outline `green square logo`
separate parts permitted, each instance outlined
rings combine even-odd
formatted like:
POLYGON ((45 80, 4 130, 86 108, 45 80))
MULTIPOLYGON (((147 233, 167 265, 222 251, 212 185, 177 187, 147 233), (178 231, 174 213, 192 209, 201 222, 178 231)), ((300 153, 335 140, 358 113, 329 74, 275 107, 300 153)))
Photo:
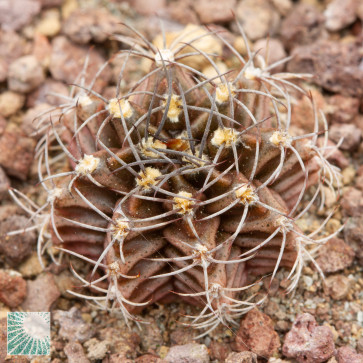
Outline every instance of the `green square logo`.
POLYGON ((7 351, 8 355, 50 355, 50 312, 9 312, 7 315, 7 351))

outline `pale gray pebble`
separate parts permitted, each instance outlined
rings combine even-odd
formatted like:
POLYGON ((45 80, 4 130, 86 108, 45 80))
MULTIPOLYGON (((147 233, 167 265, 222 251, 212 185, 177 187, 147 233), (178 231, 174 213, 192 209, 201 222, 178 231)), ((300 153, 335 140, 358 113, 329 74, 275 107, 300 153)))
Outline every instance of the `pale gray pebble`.
POLYGON ((21 93, 27 93, 33 90, 39 86, 44 82, 45 78, 44 72, 42 67, 40 63, 35 56, 31 55, 27 55, 19 58, 10 64, 9 68, 8 81, 8 86, 10 90, 21 93))
POLYGON ((192 344, 180 345, 171 347, 168 353, 165 358, 165 363, 206 363, 210 362, 210 360, 207 347, 203 344, 190 343, 192 344))

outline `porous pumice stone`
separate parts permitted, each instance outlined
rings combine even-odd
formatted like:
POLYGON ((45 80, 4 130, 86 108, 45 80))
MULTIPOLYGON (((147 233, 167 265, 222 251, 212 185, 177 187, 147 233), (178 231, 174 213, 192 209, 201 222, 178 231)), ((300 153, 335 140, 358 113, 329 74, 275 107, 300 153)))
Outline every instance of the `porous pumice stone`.
MULTIPOLYGON (((54 244, 87 261, 91 267, 88 277, 74 273, 95 293, 94 301, 103 308, 119 308, 128 320, 149 304, 183 299, 202 308, 201 314, 193 323, 198 327, 216 327, 219 322, 228 323, 263 300, 242 300, 239 294, 248 292, 248 285, 262 277, 270 280, 281 267, 290 270, 291 288, 295 287, 307 254, 306 246, 315 242, 299 230, 295 222, 305 214, 313 202, 321 200, 324 181, 331 187, 338 171, 324 159, 325 150, 317 148, 318 124, 324 117, 315 109, 315 129, 306 135, 295 136, 289 133, 293 123, 292 102, 295 97, 309 97, 294 80, 300 76, 283 73, 273 75, 273 66, 268 67, 260 56, 249 52, 247 58, 242 57, 231 45, 227 44, 240 66, 222 74, 209 54, 201 53, 216 71, 217 76, 211 78, 181 62, 188 54, 178 58, 179 49, 183 47, 183 38, 171 48, 158 49, 151 43, 118 53, 121 58, 146 57, 154 60, 150 70, 135 86, 122 94, 118 90, 112 99, 105 99, 87 86, 73 90, 72 103, 59 109, 59 121, 54 120, 40 146, 46 164, 51 157, 47 149, 58 142, 69 161, 71 171, 58 174, 50 169, 42 185, 48 188, 50 208, 49 229, 54 244), (303 209, 300 205, 311 185, 310 202, 303 209)), ((209 33, 219 41, 227 41, 209 33)), ((321 244, 330 237, 320 238, 321 244)))

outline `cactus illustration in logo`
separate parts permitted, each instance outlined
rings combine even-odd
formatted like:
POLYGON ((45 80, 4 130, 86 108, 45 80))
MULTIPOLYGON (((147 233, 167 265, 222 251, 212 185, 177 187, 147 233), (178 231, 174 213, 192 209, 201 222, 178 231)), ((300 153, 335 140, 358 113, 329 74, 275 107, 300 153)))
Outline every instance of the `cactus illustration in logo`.
POLYGON ((10 355, 50 355, 50 312, 12 312, 7 314, 7 353, 10 355))

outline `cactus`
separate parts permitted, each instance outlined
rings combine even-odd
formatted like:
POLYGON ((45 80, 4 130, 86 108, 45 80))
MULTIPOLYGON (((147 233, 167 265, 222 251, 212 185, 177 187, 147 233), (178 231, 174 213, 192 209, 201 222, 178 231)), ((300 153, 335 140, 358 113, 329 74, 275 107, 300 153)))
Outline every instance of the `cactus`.
MULTIPOLYGON (((323 113, 316 110, 313 99, 296 81, 309 75, 273 73, 274 68, 288 59, 267 66, 264 58, 250 50, 244 31, 239 27, 248 52, 245 58, 217 31, 189 37, 186 44, 181 36, 158 48, 135 30, 135 38, 118 36, 130 49, 119 52, 116 56, 124 59, 114 98, 107 99, 93 89, 94 81, 89 85, 84 84, 84 71, 65 103, 54 110, 51 118, 45 113, 38 118, 38 125, 43 134, 38 146, 40 181, 48 196, 46 204, 40 208, 16 190, 11 192, 15 200, 26 208, 39 231, 38 249, 39 257, 52 244, 90 264, 90 275, 86 278, 72 268, 74 275, 95 295, 72 294, 92 301, 104 309, 119 309, 126 320, 141 320, 136 315, 146 306, 156 301, 165 302, 180 298, 201 308, 199 315, 188 317, 192 326, 209 332, 221 323, 231 325, 242 314, 263 302, 266 297, 258 297, 248 293, 251 287, 266 279, 272 280, 280 268, 290 269, 288 292, 295 288, 306 260, 313 259, 312 245, 318 247, 334 235, 320 236, 331 212, 319 229, 309 235, 303 233, 296 224, 315 202, 324 203, 324 184, 336 192, 335 187, 339 182, 339 170, 326 160, 327 146, 317 147, 318 135, 327 136, 327 126, 323 113), (292 103, 296 96, 310 97, 314 116, 314 129, 306 135, 293 135, 290 128, 293 124, 292 103), (121 95, 120 85, 127 62, 132 57, 146 59, 152 64, 149 72, 121 95), (193 45, 205 37, 215 37, 234 59, 234 66, 222 71, 216 63, 216 57, 193 45), (199 69, 191 67, 185 60, 194 56, 202 57, 214 70, 215 76, 207 76, 199 69), (68 159, 68 171, 55 171, 54 160, 68 159), (319 121, 324 123, 326 129, 319 131, 319 121), (53 151, 55 144, 61 152, 53 151)), ((101 76, 107 62, 94 78, 101 76)))

